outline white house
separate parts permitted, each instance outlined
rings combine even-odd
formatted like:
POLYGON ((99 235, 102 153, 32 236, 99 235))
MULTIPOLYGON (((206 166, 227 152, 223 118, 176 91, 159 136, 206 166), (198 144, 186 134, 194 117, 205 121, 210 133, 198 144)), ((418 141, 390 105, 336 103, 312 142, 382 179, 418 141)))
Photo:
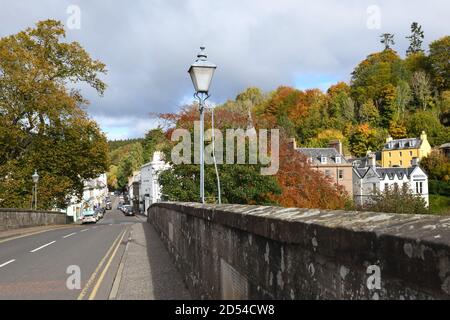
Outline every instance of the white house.
POLYGON ((153 160, 146 164, 141 167, 140 176, 141 180, 140 191, 140 195, 141 201, 143 205, 142 208, 147 215, 147 210, 151 204, 161 201, 161 187, 158 181, 159 174, 163 171, 169 168, 169 166, 163 159, 163 152, 155 152, 153 156, 153 160))
POLYGON ((134 195, 134 191, 133 184, 136 183, 140 183, 141 181, 141 175, 140 171, 135 171, 132 176, 128 178, 128 182, 127 186, 129 198, 130 200, 134 199, 135 196, 139 196, 139 194, 134 195))
POLYGON ((80 219, 83 205, 85 207, 92 207, 100 205, 101 206, 105 204, 105 199, 108 194, 107 179, 106 173, 101 175, 95 179, 87 180, 84 182, 84 186, 83 197, 81 200, 76 197, 72 197, 70 205, 67 207, 66 212, 67 216, 73 217, 74 223, 80 219))
POLYGON ((419 194, 425 201, 428 208, 429 204, 428 183, 427 174, 419 167, 417 159, 415 159, 412 168, 398 168, 400 167, 389 168, 377 167, 375 158, 373 154, 371 154, 367 165, 363 167, 358 167, 356 165, 353 169, 353 184, 354 202, 358 205, 363 205, 371 201, 375 192, 379 191, 382 192, 388 189, 398 188, 402 188, 405 184, 409 187, 413 194, 419 194))

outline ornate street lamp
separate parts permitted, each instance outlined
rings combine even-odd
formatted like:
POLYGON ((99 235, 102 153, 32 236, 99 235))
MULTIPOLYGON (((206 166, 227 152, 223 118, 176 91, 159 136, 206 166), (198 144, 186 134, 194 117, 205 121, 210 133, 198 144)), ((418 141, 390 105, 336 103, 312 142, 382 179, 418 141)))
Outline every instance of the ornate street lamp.
POLYGON ((205 203, 204 180, 204 113, 205 101, 210 97, 209 90, 213 76, 217 66, 207 60, 207 54, 203 45, 200 52, 197 57, 197 60, 193 63, 188 71, 190 75, 196 92, 194 96, 199 100, 200 122, 200 198, 202 203, 205 203))
MULTIPOLYGON (((32 176, 32 180, 34 184, 33 194, 34 196, 34 201, 31 201, 34 202, 34 210, 37 210, 37 185, 39 180, 39 176, 36 170, 32 176)), ((32 204, 32 210, 33 208, 33 203, 32 204)))

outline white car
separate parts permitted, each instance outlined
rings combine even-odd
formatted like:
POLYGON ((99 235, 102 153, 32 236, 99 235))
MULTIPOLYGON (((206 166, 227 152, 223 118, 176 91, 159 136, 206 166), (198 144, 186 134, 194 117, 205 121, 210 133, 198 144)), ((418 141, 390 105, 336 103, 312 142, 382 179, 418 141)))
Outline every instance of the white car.
POLYGON ((91 223, 95 223, 99 220, 97 220, 97 216, 93 210, 86 210, 82 215, 81 220, 82 224, 91 223))

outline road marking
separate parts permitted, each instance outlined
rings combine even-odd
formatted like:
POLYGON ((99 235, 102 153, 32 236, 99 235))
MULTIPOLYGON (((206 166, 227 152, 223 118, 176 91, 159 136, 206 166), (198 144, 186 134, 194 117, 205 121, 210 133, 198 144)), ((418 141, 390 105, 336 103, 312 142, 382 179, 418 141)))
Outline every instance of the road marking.
POLYGON ((99 278, 91 293, 89 297, 89 300, 94 300, 98 290, 100 286, 103 281, 104 277, 108 270, 111 264, 111 263, 116 255, 118 249, 124 237, 126 232, 123 232, 122 236, 118 243, 116 245, 115 249, 112 254, 104 269, 99 278))
POLYGON ((55 243, 57 241, 53 241, 49 243, 35 249, 31 251, 29 252, 32 253, 33 253, 38 251, 42 249, 55 243))
POLYGON ((14 259, 11 260, 0 265, 0 269, 1 268, 14 262, 16 260, 14 259))
POLYGON ((111 246, 108 250, 106 254, 102 259, 93 273, 87 282, 85 286, 80 294, 77 299, 78 300, 82 300, 87 293, 90 287, 94 281, 97 275, 107 258, 110 254, 114 247, 116 243, 120 238, 122 235, 122 238, 126 231, 125 229, 122 233, 120 233, 111 246))
POLYGON ((13 236, 13 237, 0 240, 0 244, 3 243, 14 240, 39 234, 57 230, 62 229, 68 228, 72 228, 72 226, 59 226, 53 228, 39 231, 30 233, 22 234, 23 235, 13 236))
POLYGON ((85 232, 89 230, 90 229, 85 229, 83 230, 79 231, 81 232, 85 232))
POLYGON ((74 235, 76 235, 76 233, 73 233, 69 234, 63 237, 63 239, 65 239, 74 235))

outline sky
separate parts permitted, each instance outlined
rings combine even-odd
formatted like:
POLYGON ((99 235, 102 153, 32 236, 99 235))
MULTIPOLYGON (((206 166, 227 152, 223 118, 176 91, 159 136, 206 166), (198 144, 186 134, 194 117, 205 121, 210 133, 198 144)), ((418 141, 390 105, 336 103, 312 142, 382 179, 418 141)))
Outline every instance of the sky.
POLYGON ((82 94, 91 102, 88 108, 89 116, 97 121, 110 140, 143 137, 146 131, 159 125, 153 114, 168 112, 176 112, 180 107, 193 101, 193 88, 187 70, 195 59, 201 45, 206 45, 209 60, 219 65, 210 90, 213 103, 222 103, 253 85, 268 93, 283 84, 301 89, 318 88, 324 90, 338 81, 349 81, 353 68, 370 53, 383 49, 378 37, 383 33, 395 33, 396 44, 394 48, 403 56, 407 48, 411 22, 418 21, 425 32, 425 48, 432 41, 450 33, 450 0, 370 0, 309 0, 113 0, 0 0, 0 37, 16 33, 44 19, 61 20, 67 28, 67 41, 78 41, 93 57, 107 64, 108 74, 103 77, 109 88, 101 98, 92 88, 83 88, 82 94))

